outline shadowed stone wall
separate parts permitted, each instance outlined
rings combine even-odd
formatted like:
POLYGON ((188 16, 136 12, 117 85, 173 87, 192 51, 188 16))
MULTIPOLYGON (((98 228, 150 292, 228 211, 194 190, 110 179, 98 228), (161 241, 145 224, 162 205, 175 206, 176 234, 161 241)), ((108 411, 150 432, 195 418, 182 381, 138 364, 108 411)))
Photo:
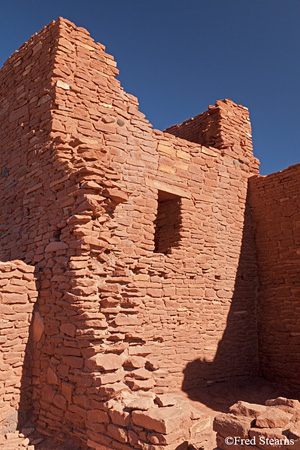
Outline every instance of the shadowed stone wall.
POLYGON ((300 333, 299 324, 300 302, 300 293, 299 270, 300 252, 299 248, 300 240, 300 163, 280 172, 263 177, 253 177, 250 182, 251 203, 255 222, 258 265, 259 269, 258 324, 260 367, 263 374, 266 378, 288 386, 298 392, 300 386, 299 381, 300 360, 299 355, 300 333))
POLYGON ((33 309, 38 295, 35 281, 34 268, 21 261, 0 262, 0 381, 0 436, 16 430, 18 424, 24 423, 32 411, 32 369, 29 352, 30 326, 33 315, 33 309))

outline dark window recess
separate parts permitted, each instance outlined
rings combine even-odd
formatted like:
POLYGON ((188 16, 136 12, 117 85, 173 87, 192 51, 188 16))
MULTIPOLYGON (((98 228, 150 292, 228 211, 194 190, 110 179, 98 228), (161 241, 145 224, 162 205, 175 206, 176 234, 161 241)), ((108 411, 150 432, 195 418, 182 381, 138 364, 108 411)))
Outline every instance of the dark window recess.
POLYGON ((181 198, 172 194, 162 191, 158 191, 158 205, 157 216, 155 222, 155 248, 154 252, 166 254, 170 253, 171 248, 178 246, 180 241, 181 217, 181 198))

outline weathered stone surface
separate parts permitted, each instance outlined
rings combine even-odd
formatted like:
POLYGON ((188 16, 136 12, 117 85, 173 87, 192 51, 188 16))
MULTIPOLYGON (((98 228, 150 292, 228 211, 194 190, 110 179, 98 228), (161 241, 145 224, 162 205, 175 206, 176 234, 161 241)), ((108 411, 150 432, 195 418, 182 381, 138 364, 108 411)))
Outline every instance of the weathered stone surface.
POLYGON ((182 428, 187 420, 188 420, 187 413, 175 407, 168 407, 164 408, 152 408, 145 412, 143 411, 132 411, 132 419, 134 424, 142 427, 148 430, 153 430, 160 433, 167 434, 171 433, 178 428, 182 428))
POLYGON ((134 356, 127 358, 123 364, 125 366, 123 367, 140 368, 144 367, 146 362, 145 359, 145 358, 137 356, 134 356))
POLYGON ((127 379, 126 382, 126 384, 130 387, 132 391, 144 390, 148 390, 154 387, 155 385, 155 383, 153 379, 144 380, 138 379, 127 379))
POLYGON ((75 337, 76 331, 76 326, 74 324, 70 323, 63 323, 60 328, 62 333, 66 334, 68 336, 75 337))
POLYGON ((241 415, 249 417, 256 417, 267 410, 267 407, 263 405, 257 404, 253 404, 243 401, 238 401, 238 402, 231 406, 229 410, 230 412, 234 414, 241 415))
POLYGON ((278 450, 282 450, 285 446, 288 441, 286 436, 282 434, 282 430, 279 428, 252 428, 249 432, 249 438, 255 438, 256 443, 263 443, 263 445, 258 444, 260 448, 267 450, 271 450, 272 448, 278 450))
POLYGON ((139 410, 146 411, 154 407, 154 404, 153 399, 152 399, 148 397, 142 397, 131 400, 130 402, 126 403, 127 408, 135 410, 139 410))
POLYGON ((290 422, 292 418, 292 414, 290 414, 279 409, 274 407, 270 407, 264 412, 258 415, 255 422, 255 426, 261 428, 283 428, 287 426, 290 422))
POLYGON ((281 405, 290 407, 294 409, 300 409, 300 402, 297 400, 292 399, 288 399, 284 397, 276 397, 278 398, 268 400, 264 403, 268 406, 274 406, 281 405))
POLYGON ((60 250, 64 250, 68 248, 68 245, 66 243, 62 242, 58 242, 54 241, 56 242, 52 242, 46 246, 45 251, 46 252, 54 252, 60 250))
POLYGON ((293 424, 289 427, 289 433, 290 437, 297 440, 300 439, 300 423, 298 422, 293 424))
POLYGON ((47 380, 49 384, 58 384, 58 378, 54 370, 53 369, 49 367, 47 373, 47 380))
POLYGON ((41 338, 42 335, 44 331, 44 323, 43 319, 41 315, 37 310, 33 315, 32 331, 32 335, 33 341, 38 342, 41 338))
POLYGON ((56 85, 56 86, 66 90, 69 90, 70 88, 70 86, 66 83, 60 80, 57 80, 56 85))
POLYGON ((176 396, 175 396, 172 394, 160 394, 155 397, 155 402, 160 406, 174 406, 176 403, 176 396))
POLYGON ((130 422, 130 415, 128 411, 124 411, 120 404, 109 410, 109 415, 111 420, 113 424, 119 425, 123 427, 128 427, 128 426, 130 422))
POLYGON ((248 433, 251 427, 252 417, 246 417, 240 416, 238 417, 232 414, 219 413, 215 418, 213 424, 213 429, 220 434, 225 437, 230 436, 237 436, 243 438, 248 437, 248 433))
POLYGON ((104 411, 98 410, 89 410, 87 413, 87 418, 90 422, 99 423, 106 423, 106 424, 110 422, 108 414, 104 411))
POLYGON ((37 286, 34 268, 21 261, 0 262, 0 394, 0 447, 16 449, 17 443, 23 442, 16 431, 20 417, 21 406, 23 416, 31 411, 32 385, 31 387, 32 367, 28 360, 29 352, 25 350, 27 342, 38 342, 41 338, 44 329, 42 319, 36 312, 33 320, 34 301, 37 297, 37 286), (11 447, 7 446, 7 438, 11 442, 11 447), (6 442, 1 440, 7 436, 6 442), (12 440, 14 436, 16 443, 12 440))
POLYGON ((108 354, 100 354, 96 355, 90 359, 90 361, 91 365, 98 369, 103 370, 111 371, 112 370, 116 370, 122 367, 123 361, 123 357, 119 355, 107 353, 108 354))
POLYGON ((286 405, 292 405, 294 401, 284 398, 267 401, 262 412, 259 411, 262 405, 242 404, 245 402, 238 402, 230 409, 235 411, 235 430, 246 420, 250 420, 248 432, 242 436, 235 431, 231 425, 232 418, 231 414, 222 414, 219 421, 218 417, 215 418, 214 428, 217 432, 217 443, 219 450, 227 450, 233 445, 241 450, 251 447, 260 450, 270 450, 273 448, 280 450, 298 448, 300 441, 300 432, 298 429, 297 402, 294 403, 295 408, 286 405), (242 441, 241 437, 245 437, 249 441, 242 441), (288 412, 282 409, 282 407, 288 408, 288 412), (238 437, 237 441, 233 441, 234 437, 238 437), (230 441, 225 439, 229 436, 230 441), (247 419, 244 413, 248 414, 247 419))
POLYGON ((260 275, 260 292, 258 300, 259 315, 258 317, 259 347, 262 374, 266 378, 289 387, 295 392, 299 392, 299 368, 298 359, 295 354, 299 345, 299 322, 295 307, 297 305, 299 288, 298 283, 294 284, 295 269, 299 264, 299 249, 297 241, 292 238, 298 228, 299 212, 298 198, 299 194, 299 186, 298 181, 300 165, 298 164, 285 170, 257 180, 251 180, 249 184, 253 217, 256 224, 256 241, 258 250, 258 268, 260 275), (281 277, 284 285, 278 282, 281 277), (275 270, 271 269, 271 260, 275 270))

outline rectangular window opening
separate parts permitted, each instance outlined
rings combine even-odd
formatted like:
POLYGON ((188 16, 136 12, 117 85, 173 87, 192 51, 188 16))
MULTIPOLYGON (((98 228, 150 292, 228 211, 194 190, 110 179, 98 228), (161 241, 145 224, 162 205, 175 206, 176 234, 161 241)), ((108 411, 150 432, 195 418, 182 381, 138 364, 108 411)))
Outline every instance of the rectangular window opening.
POLYGON ((155 247, 154 252, 166 254, 170 253, 172 248, 178 247, 180 241, 181 217, 181 197, 159 190, 158 193, 158 204, 157 215, 155 221, 155 237, 154 235, 155 247))

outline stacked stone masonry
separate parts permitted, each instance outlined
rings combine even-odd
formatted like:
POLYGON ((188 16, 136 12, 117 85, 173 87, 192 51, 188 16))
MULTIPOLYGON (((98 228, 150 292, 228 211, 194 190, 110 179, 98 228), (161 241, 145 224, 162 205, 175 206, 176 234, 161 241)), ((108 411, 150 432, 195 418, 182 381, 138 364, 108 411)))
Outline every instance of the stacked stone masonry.
POLYGON ((214 421, 214 429, 217 433, 217 450, 230 450, 233 448, 240 450, 246 449, 267 450, 289 450, 293 449, 298 450, 300 447, 300 402, 296 400, 279 397, 275 399, 267 400, 265 405, 255 404, 239 401, 230 408, 230 414, 218 414, 214 421))
POLYGON ((300 329, 299 325, 300 303, 299 263, 300 251, 300 163, 280 172, 264 177, 253 177, 250 181, 250 192, 253 215, 256 225, 257 259, 260 277, 260 282, 258 300, 258 321, 260 362, 262 373, 269 379, 282 384, 287 384, 297 392, 300 386, 299 378, 300 368, 299 348, 300 340, 300 329))
POLYGON ((0 407, 0 435, 16 431, 17 421, 26 420, 26 416, 31 413, 31 400, 32 396, 31 375, 31 367, 29 357, 29 331, 32 320, 34 306, 38 295, 34 273, 34 267, 26 265, 23 261, 10 261, 12 262, 0 263, 0 312, 1 316, 0 327, 0 407))
MULTIPOLYGON (((248 109, 227 100, 219 101, 205 113, 163 132, 154 129, 139 110, 136 98, 124 92, 117 79, 118 71, 113 57, 107 54, 103 45, 94 42, 86 30, 60 17, 35 35, 7 60, 0 72, 0 255, 5 267, 28 267, 36 285, 35 315, 29 329, 33 303, 29 302, 23 346, 30 331, 27 352, 30 356, 31 398, 20 402, 20 409, 30 406, 39 432, 87 449, 120 449, 167 450, 184 449, 190 444, 200 446, 211 426, 209 419, 193 410, 178 392, 210 383, 255 376, 259 371, 258 356, 267 357, 267 350, 275 357, 271 373, 276 374, 277 347, 258 350, 256 308, 259 269, 264 262, 264 255, 259 254, 257 264, 254 228, 257 228, 256 242, 260 245, 261 205, 255 195, 269 179, 258 176, 258 160, 253 157, 248 109), (250 199, 248 195, 248 179, 253 180, 250 199)), ((259 323, 260 343, 268 331, 259 323)), ((4 390, 4 409, 11 399, 4 390)), ((11 283, 16 286, 18 278, 13 275, 11 283)), ((260 312, 265 298, 260 296, 260 312)), ((33 279, 25 289, 31 289, 33 279)), ((13 305, 16 316, 20 311, 13 305)))

